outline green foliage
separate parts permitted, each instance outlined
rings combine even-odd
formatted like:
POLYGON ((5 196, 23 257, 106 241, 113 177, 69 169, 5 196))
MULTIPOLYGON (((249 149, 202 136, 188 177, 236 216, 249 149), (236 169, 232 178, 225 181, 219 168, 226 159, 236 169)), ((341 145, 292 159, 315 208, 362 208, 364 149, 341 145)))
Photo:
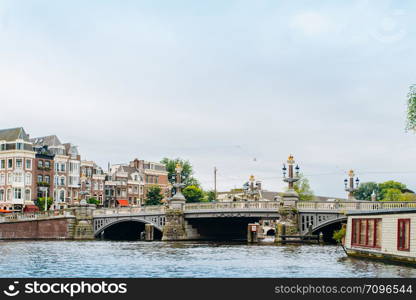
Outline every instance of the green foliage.
POLYGON ((207 201, 211 202, 216 200, 216 199, 215 191, 213 190, 209 190, 211 191, 207 191, 206 194, 207 201))
POLYGON ((163 199, 163 195, 161 193, 161 187, 157 185, 153 185, 148 188, 147 194, 147 198, 145 204, 146 205, 160 205, 162 204, 161 201, 163 199))
POLYGON ((393 188, 389 188, 384 191, 384 195, 382 201, 402 201, 402 193, 399 189, 393 188))
POLYGON ((401 201, 416 201, 416 194, 410 193, 403 193, 401 196, 401 201))
POLYGON ((312 190, 311 189, 308 179, 302 174, 299 175, 300 180, 295 183, 294 186, 294 190, 298 193, 299 197, 299 200, 303 201, 307 201, 315 199, 314 198, 314 194, 312 190))
POLYGON ((397 190, 401 193, 398 194, 404 193, 406 189, 406 185, 396 181, 390 180, 379 184, 379 190, 380 196, 379 194, 380 199, 384 200, 385 201, 400 201, 398 200, 386 200, 386 198, 390 199, 394 198, 393 194, 397 194, 397 190), (386 195, 387 191, 392 189, 396 191, 390 191, 388 197, 386 195))
POLYGON ((90 197, 87 201, 88 204, 91 204, 100 205, 100 201, 94 197, 90 197))
POLYGON ((191 185, 183 189, 182 192, 186 199, 186 202, 191 203, 200 202, 204 202, 205 200, 204 193, 202 189, 197 186, 191 185))
POLYGON ((160 162, 164 164, 167 170, 168 174, 168 179, 171 184, 173 184, 177 181, 175 180, 176 170, 176 166, 179 162, 182 168, 181 177, 182 175, 182 181, 186 186, 190 185, 194 185, 199 186, 199 182, 194 178, 192 177, 193 173, 193 169, 192 166, 189 161, 178 158, 174 159, 165 158, 160 162))
MULTIPOLYGON (((40 211, 44 211, 45 209, 45 197, 39 197, 36 202, 36 204, 38 207, 40 211)), ((49 197, 47 199, 47 209, 49 209, 53 202, 53 198, 49 197)))
POLYGON ((335 231, 333 234, 333 238, 336 242, 341 243, 343 238, 345 237, 346 233, 346 227, 344 226, 339 230, 335 231))
POLYGON ((371 196, 374 190, 378 198, 377 199, 377 200, 381 200, 380 196, 379 185, 375 182, 366 182, 361 184, 360 185, 356 192, 355 190, 354 196, 356 199, 361 200, 366 200, 370 201, 371 200, 371 196))
POLYGON ((412 85, 411 87, 410 85, 409 91, 407 95, 407 115, 406 130, 410 130, 415 131, 416 129, 416 85, 412 85))

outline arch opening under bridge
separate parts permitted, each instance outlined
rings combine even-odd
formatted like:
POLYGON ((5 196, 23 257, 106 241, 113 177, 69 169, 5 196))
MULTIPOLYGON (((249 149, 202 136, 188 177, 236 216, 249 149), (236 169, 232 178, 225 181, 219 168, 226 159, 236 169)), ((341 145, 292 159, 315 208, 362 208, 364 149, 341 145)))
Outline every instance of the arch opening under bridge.
POLYGON ((142 234, 145 230, 145 225, 149 224, 153 225, 154 229, 154 240, 161 240, 163 232, 162 228, 150 222, 144 220, 138 219, 119 219, 108 223, 98 229, 94 234, 96 238, 101 238, 111 240, 127 240, 131 241, 140 240, 142 234))

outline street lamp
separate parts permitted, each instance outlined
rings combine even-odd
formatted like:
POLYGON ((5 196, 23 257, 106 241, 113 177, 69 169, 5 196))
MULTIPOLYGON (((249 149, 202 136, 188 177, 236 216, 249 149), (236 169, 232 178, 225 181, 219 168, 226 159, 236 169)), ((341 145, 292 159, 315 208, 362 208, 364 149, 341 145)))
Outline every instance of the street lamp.
POLYGON ((350 170, 348 173, 348 178, 344 179, 345 191, 348 192, 348 199, 351 200, 355 200, 354 196, 354 192, 358 189, 360 182, 359 178, 354 176, 356 175, 355 174, 353 170, 350 170), (355 180, 355 184, 354 186, 354 182, 355 180))
POLYGON ((283 169, 282 167, 283 173, 283 181, 288 183, 288 187, 289 191, 293 190, 294 188, 294 183, 300 180, 299 175, 300 168, 297 164, 295 168, 294 167, 295 161, 293 156, 291 155, 290 155, 287 161, 288 167, 288 177, 286 177, 286 171, 287 169, 285 164, 283 164, 283 169), (295 175, 294 172, 294 168, 295 170, 295 175))

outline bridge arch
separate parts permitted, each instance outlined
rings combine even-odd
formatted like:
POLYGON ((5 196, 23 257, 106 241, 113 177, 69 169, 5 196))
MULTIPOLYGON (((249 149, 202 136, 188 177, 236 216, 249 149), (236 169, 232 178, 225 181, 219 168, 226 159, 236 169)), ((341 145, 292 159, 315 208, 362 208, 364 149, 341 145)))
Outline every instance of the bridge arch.
POLYGON ((155 239, 162 239, 163 228, 157 224, 150 221, 139 218, 118 218, 116 219, 98 219, 94 220, 94 236, 97 237, 104 235, 104 238, 112 239, 129 240, 138 240, 140 237, 140 233, 144 231, 145 224, 150 224, 154 226, 155 239))
POLYGON ((335 219, 331 219, 318 225, 318 226, 312 228, 312 233, 315 234, 319 234, 322 232, 324 236, 324 241, 333 241, 332 236, 335 230, 337 230, 341 229, 343 223, 347 221, 347 217, 343 216, 335 219))

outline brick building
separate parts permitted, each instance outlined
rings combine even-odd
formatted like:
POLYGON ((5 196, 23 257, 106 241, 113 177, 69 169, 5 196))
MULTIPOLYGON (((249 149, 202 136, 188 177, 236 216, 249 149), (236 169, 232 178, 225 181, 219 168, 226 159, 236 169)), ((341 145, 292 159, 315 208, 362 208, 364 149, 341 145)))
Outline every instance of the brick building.
POLYGON ((91 161, 81 161, 81 175, 80 179, 81 185, 81 194, 83 194, 85 199, 91 198, 92 197, 96 199, 100 202, 100 205, 104 205, 104 191, 105 175, 101 167, 98 166, 95 162, 91 161))
POLYGON ((114 165, 109 169, 107 179, 105 183, 105 206, 109 207, 124 206, 139 206, 145 203, 148 188, 153 185, 157 185, 161 187, 162 193, 166 198, 169 192, 168 172, 163 164, 136 159, 128 164, 120 164, 114 165))

